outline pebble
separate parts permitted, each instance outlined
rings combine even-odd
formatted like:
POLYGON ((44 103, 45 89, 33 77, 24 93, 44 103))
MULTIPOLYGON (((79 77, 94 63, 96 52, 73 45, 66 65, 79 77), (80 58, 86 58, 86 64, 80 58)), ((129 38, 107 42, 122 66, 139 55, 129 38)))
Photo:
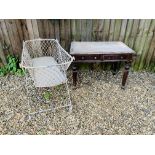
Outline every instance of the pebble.
MULTIPOLYGON (((50 112, 33 116, 31 120, 25 119, 29 110, 28 105, 27 107, 28 100, 25 87, 25 78, 12 75, 7 77, 0 77, 0 134, 45 134, 56 134, 91 135, 95 134, 102 135, 118 135, 127 134, 131 135, 140 134, 155 134, 155 116, 154 112, 155 106, 155 97, 154 80, 155 74, 147 72, 130 72, 127 82, 127 86, 125 90, 121 89, 122 72, 121 71, 114 77, 111 72, 99 71, 79 71, 79 79, 76 90, 72 83, 72 72, 68 70, 68 77, 69 85, 73 107, 73 111, 70 113, 63 109, 57 110, 54 113, 50 112)), ((55 103, 62 99, 65 100, 59 93, 57 88, 57 92, 52 88, 51 90, 54 102, 55 103)), ((48 104, 41 103, 42 105, 38 104, 37 99, 34 102, 33 106, 38 108, 41 106, 48 107, 48 104)), ((30 94, 36 95, 34 89, 30 94)))

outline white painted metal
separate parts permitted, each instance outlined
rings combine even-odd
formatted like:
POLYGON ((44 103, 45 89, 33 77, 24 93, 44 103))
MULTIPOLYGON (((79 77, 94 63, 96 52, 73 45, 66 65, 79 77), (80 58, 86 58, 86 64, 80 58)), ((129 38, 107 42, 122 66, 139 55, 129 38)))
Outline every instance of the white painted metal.
MULTIPOLYGON (((67 83, 66 71, 70 65, 74 58, 65 51, 60 45, 57 40, 53 39, 35 39, 33 40, 29 40, 24 42, 23 45, 22 58, 21 63, 21 67, 25 68, 28 71, 27 82, 28 84, 29 79, 32 81, 32 85, 36 86, 34 87, 37 88, 42 88, 53 87, 61 84, 65 84, 66 86, 66 92, 68 95, 68 104, 62 105, 62 107, 69 106, 71 109, 71 103, 69 91, 67 83)), ((53 109, 49 108, 51 109, 41 109, 38 111, 34 111, 29 114, 33 114, 45 112, 53 109)), ((28 91, 29 96, 31 96, 31 91, 33 90, 27 89, 28 91)), ((30 87, 30 84, 28 85, 25 87, 30 87)), ((39 98, 39 96, 36 97, 39 98)))

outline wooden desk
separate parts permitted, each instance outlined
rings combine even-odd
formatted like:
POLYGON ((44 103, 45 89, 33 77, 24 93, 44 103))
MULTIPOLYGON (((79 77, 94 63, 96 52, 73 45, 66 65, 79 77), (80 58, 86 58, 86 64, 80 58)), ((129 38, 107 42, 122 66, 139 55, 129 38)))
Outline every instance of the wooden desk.
POLYGON ((72 66, 73 72, 73 82, 74 86, 76 86, 77 80, 77 65, 80 63, 86 63, 105 62, 125 62, 125 67, 122 80, 122 88, 125 88, 126 81, 128 76, 129 69, 131 65, 132 59, 133 61, 133 56, 135 56, 135 52, 130 48, 122 42, 116 42, 112 41, 114 42, 73 42, 71 43, 70 54, 75 57, 75 61, 73 63, 73 68, 72 66))

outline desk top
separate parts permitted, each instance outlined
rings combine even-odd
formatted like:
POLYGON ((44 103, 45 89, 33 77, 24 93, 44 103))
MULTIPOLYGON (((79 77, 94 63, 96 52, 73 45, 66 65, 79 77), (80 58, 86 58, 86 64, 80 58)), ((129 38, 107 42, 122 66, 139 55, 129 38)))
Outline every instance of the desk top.
POLYGON ((118 42, 114 41, 108 42, 109 41, 105 42, 76 42, 74 41, 71 43, 70 54, 74 55, 79 54, 125 54, 123 53, 128 54, 134 54, 135 52, 125 44, 122 42, 118 42))

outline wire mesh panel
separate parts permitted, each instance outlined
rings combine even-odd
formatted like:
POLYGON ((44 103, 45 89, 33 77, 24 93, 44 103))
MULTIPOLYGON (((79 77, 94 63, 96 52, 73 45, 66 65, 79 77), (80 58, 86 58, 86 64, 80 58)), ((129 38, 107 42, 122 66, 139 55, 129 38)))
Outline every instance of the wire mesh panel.
MULTIPOLYGON (((71 105, 70 97, 67 82, 66 71, 70 65, 73 60, 73 56, 72 58, 60 45, 57 40, 53 39, 36 39, 34 40, 29 40, 24 42, 23 44, 23 48, 21 66, 27 70, 27 85, 27 89, 28 95, 31 101, 31 107, 33 104, 35 105, 32 111, 34 112, 37 107, 35 103, 41 102, 40 103, 45 107, 49 107, 49 110, 57 105, 58 105, 58 100, 56 100, 57 96, 51 95, 56 93, 52 93, 52 92, 56 92, 59 90, 59 99, 62 98, 61 105, 61 106, 65 106, 71 105), (61 85, 61 88, 63 83, 66 89, 66 91, 63 87, 63 89, 58 89, 58 85, 61 85), (66 92, 67 96, 66 97, 62 97, 66 92), (43 103, 51 103, 47 105, 43 103), (49 88, 51 87, 56 87, 54 88, 49 88), (64 100, 67 99, 67 101, 64 100)), ((45 111, 40 109, 40 105, 36 104, 38 105, 39 112, 45 111)))

